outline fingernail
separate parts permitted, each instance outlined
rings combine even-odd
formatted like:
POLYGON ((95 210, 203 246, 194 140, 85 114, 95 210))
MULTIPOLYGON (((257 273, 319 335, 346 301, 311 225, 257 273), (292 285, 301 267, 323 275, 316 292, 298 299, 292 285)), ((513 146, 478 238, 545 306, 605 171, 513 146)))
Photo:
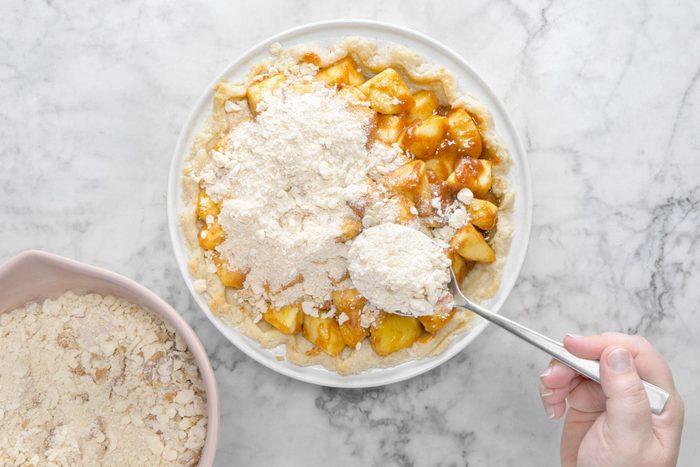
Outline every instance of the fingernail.
POLYGON ((629 351, 623 348, 617 348, 610 352, 607 357, 607 362, 612 371, 616 373, 623 373, 628 371, 631 367, 631 355, 629 351))
POLYGON ((571 333, 565 335, 571 338, 574 338, 575 339, 583 337, 583 336, 575 334, 569 334, 571 333))
POLYGON ((555 415, 554 407, 550 406, 546 406, 545 408, 546 412, 548 418, 553 419, 554 419, 555 415))
POLYGON ((552 389, 547 387, 541 382, 540 381, 538 388, 539 393, 542 398, 549 396, 553 394, 553 390, 552 389))
POLYGON ((552 364, 550 364, 544 371, 540 376, 540 377, 544 377, 550 375, 552 371, 552 364))

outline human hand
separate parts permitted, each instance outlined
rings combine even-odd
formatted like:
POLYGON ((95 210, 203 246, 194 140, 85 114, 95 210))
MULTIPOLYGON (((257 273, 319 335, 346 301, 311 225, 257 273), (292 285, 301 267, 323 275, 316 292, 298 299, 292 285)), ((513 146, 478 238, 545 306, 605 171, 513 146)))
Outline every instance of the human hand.
POLYGON ((561 461, 563 466, 584 466, 611 467, 615 466, 664 467, 676 465, 683 423, 683 403, 674 385, 671 371, 661 355, 643 337, 614 333, 606 333, 595 336, 567 336, 563 342, 568 351, 579 357, 600 360, 601 385, 580 375, 573 370, 554 360, 541 376, 540 393, 547 415, 554 420, 566 415, 561 442, 561 461), (671 394, 662 415, 653 415, 641 379, 661 387, 671 394))

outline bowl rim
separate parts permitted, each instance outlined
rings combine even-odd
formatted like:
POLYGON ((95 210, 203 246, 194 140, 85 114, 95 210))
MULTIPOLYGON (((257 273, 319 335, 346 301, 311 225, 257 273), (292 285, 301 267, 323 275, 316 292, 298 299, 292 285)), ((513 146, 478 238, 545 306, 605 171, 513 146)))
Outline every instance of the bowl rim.
MULTIPOLYGON (((507 259, 514 262, 513 273, 506 281, 502 276, 498 291, 505 291, 500 304, 493 309, 497 312, 506 300, 520 274, 526 256, 531 233, 533 204, 531 175, 524 146, 514 125, 502 102, 482 77, 465 59, 448 47, 425 34, 403 26, 380 21, 357 19, 334 19, 308 23, 288 29, 262 40, 245 51, 230 62, 215 77, 199 96, 188 114, 178 137, 169 171, 167 197, 168 225, 171 244, 182 276, 194 300, 216 328, 235 346, 257 362, 274 371, 294 379, 315 385, 343 388, 364 388, 381 386, 406 380, 426 372, 444 363, 466 348, 490 323, 480 318, 459 341, 454 341, 442 352, 435 356, 422 359, 423 364, 412 368, 399 369, 410 361, 392 367, 377 369, 381 371, 396 370, 370 382, 349 378, 334 380, 303 371, 304 367, 296 365, 292 368, 285 367, 273 358, 267 359, 259 353, 260 345, 214 315, 200 294, 194 290, 193 281, 186 266, 188 261, 185 243, 180 237, 179 214, 180 205, 179 190, 181 179, 181 165, 189 151, 191 128, 202 106, 209 104, 213 88, 222 79, 229 76, 236 67, 264 51, 273 43, 295 38, 298 34, 309 33, 336 26, 366 28, 365 34, 369 36, 373 30, 404 36, 420 42, 455 61, 480 85, 480 91, 492 101, 503 119, 499 124, 500 134, 508 133, 512 141, 510 150, 522 155, 519 160, 522 189, 516 193, 517 202, 521 203, 523 223, 520 227, 521 247, 515 252, 511 246, 507 259), (228 334, 229 329, 233 330, 233 334, 228 334)), ((335 375, 339 375, 329 370, 325 370, 335 375)))
MULTIPOLYGON (((202 449, 199 462, 199 466, 209 466, 213 465, 217 445, 220 422, 220 403, 216 378, 207 353, 198 336, 180 314, 164 300, 148 288, 129 278, 106 269, 91 265, 55 254, 39 250, 25 250, 12 257, 0 265, 0 279, 12 276, 14 270, 20 268, 23 263, 32 263, 39 262, 69 270, 78 275, 82 275, 94 280, 129 291, 135 295, 143 298, 143 306, 169 323, 186 342, 195 359, 207 397, 207 433, 205 443, 202 449)), ((54 298, 56 294, 44 294, 40 293, 25 303, 35 300, 54 298)), ((11 307, 5 310, 0 310, 0 314, 17 308, 11 307)), ((71 291, 67 287, 64 292, 71 291)))

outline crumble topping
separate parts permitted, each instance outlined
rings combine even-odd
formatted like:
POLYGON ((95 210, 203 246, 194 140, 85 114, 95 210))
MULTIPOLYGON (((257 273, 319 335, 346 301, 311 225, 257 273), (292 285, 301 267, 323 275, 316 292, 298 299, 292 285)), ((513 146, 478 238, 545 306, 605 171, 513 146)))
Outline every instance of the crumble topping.
POLYGON ((387 223, 365 229, 353 242, 348 255, 348 266, 350 277, 360 293, 375 307, 387 311, 418 316, 434 314, 451 308, 453 299, 448 289, 450 261, 443 250, 448 246, 443 242, 435 241, 422 233, 409 227, 391 223, 387 223))
POLYGON ((473 201, 474 197, 473 192, 467 188, 463 188, 458 192, 456 197, 459 201, 465 205, 468 205, 473 201))
POLYGON ((228 237, 217 249, 232 268, 247 272, 245 287, 252 302, 259 305, 258 311, 264 312, 268 305, 281 306, 301 301, 303 312, 314 317, 331 297, 331 292, 347 273, 347 253, 350 242, 340 241, 343 221, 356 220, 368 225, 394 220, 398 211, 396 204, 370 185, 373 178, 379 178, 407 161, 400 148, 378 144, 368 145, 368 135, 372 122, 369 113, 352 107, 332 89, 315 82, 305 93, 292 92, 293 82, 266 94, 257 109, 265 108, 255 120, 244 122, 231 132, 229 148, 225 152, 213 151, 212 163, 197 175, 213 200, 223 200, 218 220, 228 237), (361 220, 351 206, 369 200, 369 207, 361 220))
POLYGON ((83 295, 67 292, 55 300, 27 304, 23 307, 0 315, 0 426, 0 462, 9 461, 13 465, 196 465, 205 440, 207 423, 205 395, 195 362, 184 341, 170 326, 154 314, 113 296, 83 295))

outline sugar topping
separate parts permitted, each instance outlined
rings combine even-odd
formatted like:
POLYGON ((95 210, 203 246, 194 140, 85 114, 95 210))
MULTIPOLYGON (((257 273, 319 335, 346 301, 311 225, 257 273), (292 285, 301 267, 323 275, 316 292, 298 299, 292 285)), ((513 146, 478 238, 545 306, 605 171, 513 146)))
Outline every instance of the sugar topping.
POLYGON ((390 312, 417 316, 433 314, 451 305, 453 299, 448 288, 450 262, 444 251, 445 245, 412 228, 392 223, 384 223, 364 230, 353 242, 348 252, 348 268, 351 279, 358 290, 374 307, 390 312))

